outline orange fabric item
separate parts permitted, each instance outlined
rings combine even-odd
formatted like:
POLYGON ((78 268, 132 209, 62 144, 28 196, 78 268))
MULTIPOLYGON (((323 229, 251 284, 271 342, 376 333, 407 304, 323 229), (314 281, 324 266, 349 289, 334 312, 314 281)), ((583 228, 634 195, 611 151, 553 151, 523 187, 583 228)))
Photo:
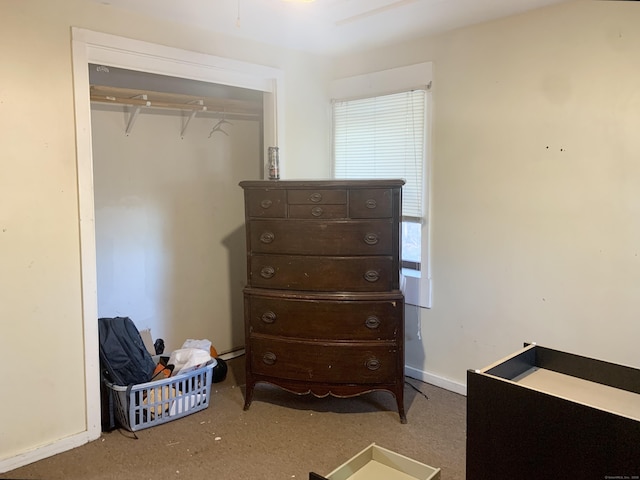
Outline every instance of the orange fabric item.
POLYGON ((152 380, 158 380, 170 377, 172 372, 171 373, 171 369, 166 366, 160 363, 156 365, 156 366, 152 376, 152 380))

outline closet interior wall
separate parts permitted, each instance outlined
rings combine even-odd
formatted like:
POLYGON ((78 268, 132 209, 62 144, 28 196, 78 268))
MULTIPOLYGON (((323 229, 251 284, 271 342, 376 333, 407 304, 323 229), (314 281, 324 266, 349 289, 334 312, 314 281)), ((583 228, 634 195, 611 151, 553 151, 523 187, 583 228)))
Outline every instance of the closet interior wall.
MULTIPOLYGON (((242 179, 262 177, 262 139, 261 92, 256 113, 239 109, 253 102, 243 98, 233 98, 233 90, 213 85, 218 94, 205 100, 201 92, 164 92, 164 105, 159 105, 157 86, 141 90, 140 85, 120 86, 92 85, 91 108, 99 317, 130 316, 139 329, 150 329, 153 338, 163 338, 168 351, 179 348, 186 339, 209 339, 220 353, 242 348, 244 340, 242 288, 245 280, 244 212, 242 191, 237 185, 242 179), (200 109, 176 108, 176 104, 201 105, 213 101, 226 106, 221 110, 214 108, 200 109), (124 98, 143 100, 143 105, 116 97, 115 91, 124 98), (96 92, 115 99, 94 99, 96 92), (148 98, 155 98, 156 105, 147 106, 148 98), (138 90, 149 92, 144 99, 138 90)), ((190 81, 178 82, 187 88, 190 81)))

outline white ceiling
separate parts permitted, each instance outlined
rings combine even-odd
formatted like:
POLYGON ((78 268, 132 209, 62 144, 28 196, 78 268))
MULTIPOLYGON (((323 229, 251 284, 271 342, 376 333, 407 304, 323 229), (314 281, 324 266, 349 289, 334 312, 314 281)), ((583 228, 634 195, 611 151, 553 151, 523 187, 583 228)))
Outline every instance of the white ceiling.
POLYGON ((312 2, 285 0, 86 0, 101 4, 106 8, 115 8, 135 11, 149 16, 181 23, 223 34, 319 54, 336 55, 360 51, 423 36, 437 34, 454 29, 523 12, 553 4, 562 3, 568 0, 316 0, 312 2))

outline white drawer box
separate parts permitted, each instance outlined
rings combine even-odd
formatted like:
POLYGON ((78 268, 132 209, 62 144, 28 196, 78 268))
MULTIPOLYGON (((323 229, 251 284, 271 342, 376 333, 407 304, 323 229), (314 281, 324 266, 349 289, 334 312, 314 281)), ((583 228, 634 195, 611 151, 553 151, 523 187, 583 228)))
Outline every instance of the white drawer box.
POLYGON ((310 480, 440 480, 440 468, 434 468, 379 446, 374 443, 337 468, 325 477, 315 474, 310 474, 310 480))

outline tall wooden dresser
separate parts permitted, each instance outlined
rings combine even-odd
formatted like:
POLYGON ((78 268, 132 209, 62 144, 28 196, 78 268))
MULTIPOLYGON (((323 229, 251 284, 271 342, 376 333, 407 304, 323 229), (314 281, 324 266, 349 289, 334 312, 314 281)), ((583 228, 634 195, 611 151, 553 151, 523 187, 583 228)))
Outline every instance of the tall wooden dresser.
POLYGON ((404 297, 399 288, 401 191, 404 180, 271 181, 241 181, 245 197, 247 252, 247 285, 244 290, 245 312, 246 383, 245 410, 250 407, 256 383, 266 382, 297 394, 313 394, 317 396, 349 397, 376 390, 387 390, 395 396, 401 422, 406 423, 403 399, 404 377, 404 297))

